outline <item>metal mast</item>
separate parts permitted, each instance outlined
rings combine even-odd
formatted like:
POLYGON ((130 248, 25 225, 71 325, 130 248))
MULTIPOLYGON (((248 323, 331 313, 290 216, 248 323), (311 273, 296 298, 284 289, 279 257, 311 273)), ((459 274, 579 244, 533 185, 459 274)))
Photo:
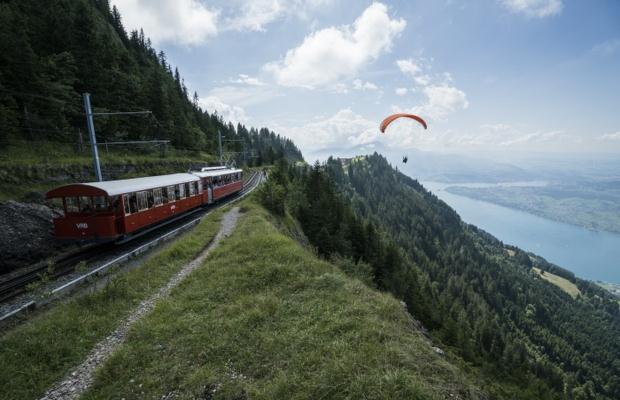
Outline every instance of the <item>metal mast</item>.
POLYGON ((102 177, 100 163, 96 139, 93 117, 90 100, 90 93, 84 93, 83 98, 84 106, 86 114, 87 124, 93 157, 94 167, 96 178, 97 181, 102 182, 102 177))

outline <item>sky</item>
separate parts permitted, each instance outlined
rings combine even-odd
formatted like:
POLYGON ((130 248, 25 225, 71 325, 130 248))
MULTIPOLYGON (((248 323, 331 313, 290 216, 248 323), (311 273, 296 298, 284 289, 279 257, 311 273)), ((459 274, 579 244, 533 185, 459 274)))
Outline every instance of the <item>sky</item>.
POLYGON ((127 30, 143 28, 157 49, 164 50, 170 63, 178 67, 190 91, 199 93, 201 107, 236 123, 269 128, 294 140, 308 159, 368 153, 378 149, 405 153, 409 149, 446 153, 489 154, 496 158, 526 152, 573 154, 620 154, 620 0, 404 0, 400 1, 306 0, 111 0, 119 9, 127 30), (386 115, 399 111, 416 113, 430 124, 426 132, 412 120, 398 120, 382 135, 377 126, 386 115))

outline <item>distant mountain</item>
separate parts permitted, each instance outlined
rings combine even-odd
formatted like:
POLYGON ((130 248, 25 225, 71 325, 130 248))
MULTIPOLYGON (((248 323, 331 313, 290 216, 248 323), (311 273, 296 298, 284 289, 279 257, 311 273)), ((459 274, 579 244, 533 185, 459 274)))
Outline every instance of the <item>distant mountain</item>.
POLYGON ((459 182, 487 182, 492 183, 499 182, 522 181, 535 179, 531 171, 506 163, 501 163, 478 157, 455 154, 445 154, 428 152, 412 149, 404 152, 408 157, 408 163, 399 165, 399 169, 410 176, 414 176, 422 180, 454 183, 459 182))
POLYGON ((405 151, 401 154, 382 148, 382 152, 402 171, 421 180, 451 183, 486 182, 486 183, 536 181, 561 182, 565 184, 583 183, 614 180, 620 179, 620 156, 611 154, 554 154, 533 152, 529 153, 501 154, 501 160, 499 154, 481 154, 475 155, 449 154, 421 151, 413 149, 405 151), (408 154, 408 164, 400 164, 400 157, 408 154))

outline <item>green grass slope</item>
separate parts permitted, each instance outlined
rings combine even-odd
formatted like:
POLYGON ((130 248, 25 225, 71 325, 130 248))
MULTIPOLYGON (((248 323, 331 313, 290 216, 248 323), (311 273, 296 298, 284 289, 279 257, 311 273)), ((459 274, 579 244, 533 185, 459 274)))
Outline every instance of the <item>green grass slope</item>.
POLYGON ((477 398, 478 392, 447 359, 435 353, 423 335, 415 329, 411 317, 392 296, 381 293, 346 275, 333 265, 322 260, 277 229, 271 216, 262 208, 249 201, 234 233, 211 254, 204 265, 192 274, 173 291, 170 297, 159 304, 153 313, 134 326, 126 343, 98 372, 94 385, 84 398, 161 398, 170 394, 178 398, 237 399, 245 398, 262 399, 398 399, 477 398))
MULTIPOLYGON (((31 144, 22 142, 7 145, 0 149, 0 201, 10 200, 25 201, 42 201, 46 191, 64 184, 79 182, 95 181, 92 156, 87 145, 83 151, 76 150, 74 146, 50 142, 31 144)), ((169 148, 163 153, 156 149, 141 150, 113 149, 109 152, 100 149, 100 160, 104 180, 129 178, 187 171, 193 166, 218 163, 216 157, 204 152, 185 151, 169 148)))
POLYGON ((103 290, 59 304, 37 316, 26 323, 0 333, 0 400, 38 398, 53 384, 83 360, 96 343, 111 333, 133 308, 163 285, 186 263, 193 259, 215 235, 218 231, 222 210, 218 210, 202 222, 193 230, 183 235, 180 239, 170 243, 151 256, 138 268, 118 276, 103 290))

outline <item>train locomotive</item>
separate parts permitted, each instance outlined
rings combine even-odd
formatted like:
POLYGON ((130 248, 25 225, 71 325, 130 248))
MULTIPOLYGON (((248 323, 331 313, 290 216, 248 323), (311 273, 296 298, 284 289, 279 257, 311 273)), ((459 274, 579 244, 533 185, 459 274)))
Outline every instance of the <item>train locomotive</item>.
POLYGON ((243 189, 242 170, 223 167, 207 167, 197 171, 131 179, 71 184, 53 189, 46 193, 46 199, 56 203, 65 213, 53 220, 55 239, 66 242, 99 242, 122 241, 146 231, 153 227, 173 220, 200 207, 210 204, 237 193, 243 189))

